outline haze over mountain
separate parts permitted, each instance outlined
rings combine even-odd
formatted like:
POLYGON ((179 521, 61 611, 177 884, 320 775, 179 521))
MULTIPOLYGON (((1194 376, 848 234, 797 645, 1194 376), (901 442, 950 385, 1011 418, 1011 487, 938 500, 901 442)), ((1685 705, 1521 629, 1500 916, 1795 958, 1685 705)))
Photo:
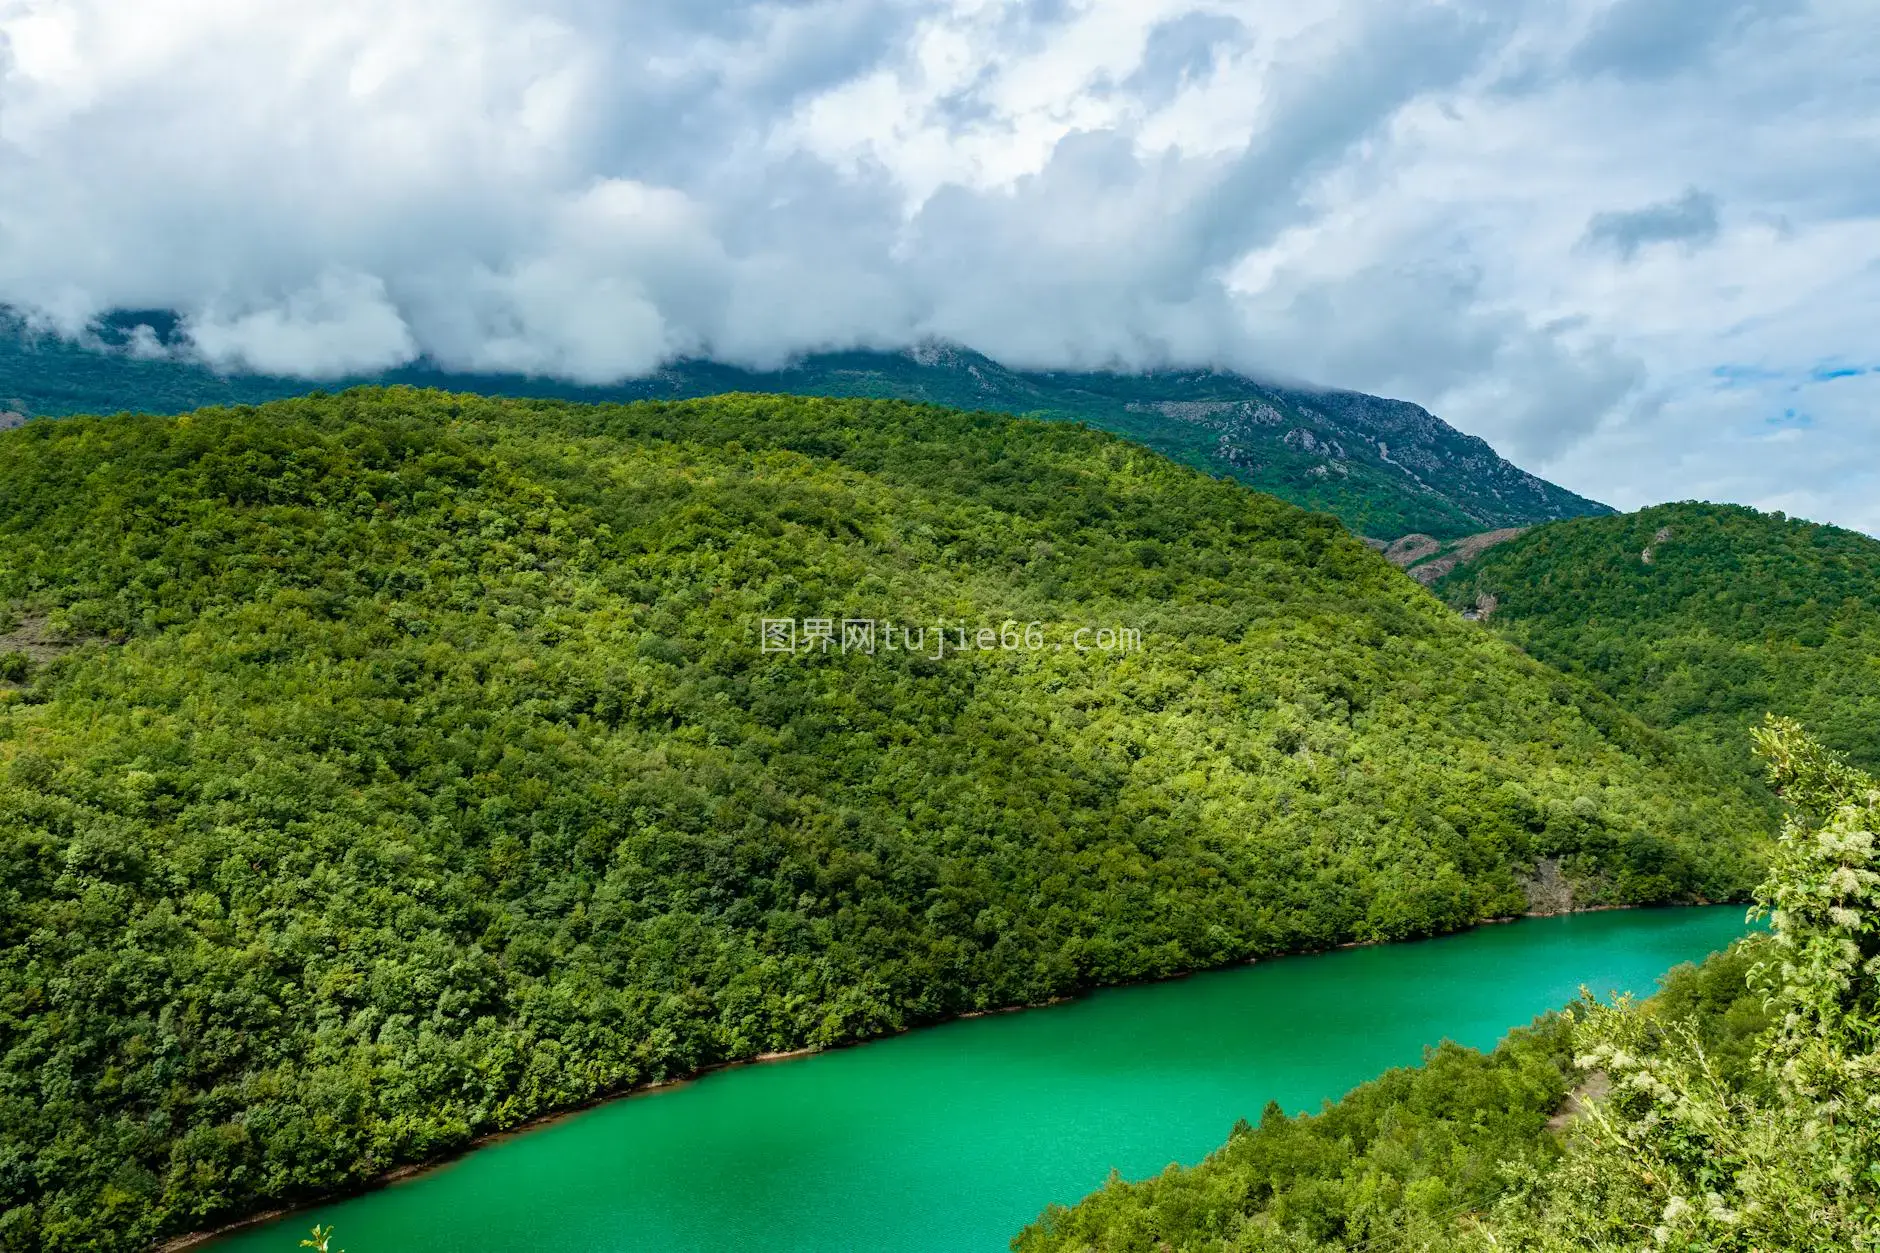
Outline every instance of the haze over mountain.
MULTIPOLYGON (((1357 533, 1388 538, 1424 531, 1450 539, 1494 527, 1515 526, 1608 510, 1506 463, 1484 441, 1463 435, 1415 405, 1352 393, 1280 387, 1217 371, 1163 371, 1144 374, 1015 372, 964 348, 930 343, 906 352, 816 354, 778 371, 755 372, 710 362, 677 362, 646 377, 606 386, 584 386, 516 375, 462 375, 418 365, 349 381, 409 383, 499 395, 601 400, 696 397, 731 392, 770 392, 891 398, 1080 421, 1129 436, 1180 461, 1242 481, 1295 503, 1334 513, 1357 533)), ((0 410, 45 415, 132 410, 170 414, 213 403, 258 402, 307 392, 306 379, 218 373, 189 355, 172 314, 120 314, 95 327, 90 347, 0 320, 0 410)))
POLYGON ((1216 367, 1343 387, 1417 402, 1549 479, 1623 507, 1688 497, 1736 500, 1880 532, 1880 373, 1868 327, 1880 323, 1879 32, 1868 0, 1461 0, 1449 3, 1144 0, 1000 5, 856 0, 596 3, 592 0, 332 0, 314 7, 249 0, 150 7, 114 0, 0 1, 0 298, 70 331, 109 308, 177 308, 195 345, 219 363, 335 377, 428 358, 449 368, 607 382, 694 357, 769 370, 805 352, 956 341, 1023 370, 1216 367))

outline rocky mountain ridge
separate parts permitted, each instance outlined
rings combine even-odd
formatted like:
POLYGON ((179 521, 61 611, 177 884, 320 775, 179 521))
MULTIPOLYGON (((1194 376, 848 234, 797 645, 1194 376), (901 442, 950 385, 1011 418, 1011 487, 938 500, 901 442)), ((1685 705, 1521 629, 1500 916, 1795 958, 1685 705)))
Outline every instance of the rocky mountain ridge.
MULTIPOLYGON (((1177 460, 1315 510, 1332 513, 1359 535, 1390 537, 1422 532, 1445 542, 1492 530, 1612 510, 1528 473, 1502 459, 1485 441, 1458 431, 1416 404, 1345 391, 1282 387, 1218 369, 1172 369, 1138 373, 1019 371, 959 345, 929 342, 894 351, 843 351, 812 355, 778 370, 756 371, 705 360, 678 361, 647 376, 595 387, 530 376, 450 372, 422 362, 380 374, 325 382, 328 389, 363 383, 403 383, 491 395, 596 401, 693 398, 736 391, 897 399, 1082 422, 1123 435, 1177 460)), ((313 380, 217 371, 191 357, 174 317, 155 313, 121 314, 104 321, 84 344, 32 332, 0 310, 0 396, 17 397, 4 406, 24 416, 135 410, 170 414, 212 404, 257 404, 313 390, 313 380)))

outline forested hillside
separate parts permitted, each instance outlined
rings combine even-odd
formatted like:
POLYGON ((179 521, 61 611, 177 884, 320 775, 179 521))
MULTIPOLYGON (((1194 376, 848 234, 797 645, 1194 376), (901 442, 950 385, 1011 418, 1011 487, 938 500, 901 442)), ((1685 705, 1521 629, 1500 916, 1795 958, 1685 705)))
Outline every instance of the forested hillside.
POLYGON ((1562 866, 1584 902, 1738 896, 1756 875, 1759 813, 1614 704, 1458 619, 1334 523, 1079 427, 899 404, 757 397, 597 407, 367 388, 249 408, 29 423, 0 439, 0 1245, 51 1250, 119 1248, 358 1180, 599 1093, 762 1051, 840 1042, 976 1009, 1346 940, 1409 937, 1521 910, 1536 862, 1562 866), (764 651, 763 618, 926 626, 920 646, 764 651))
POLYGON ((1740 777, 1755 778, 1747 731, 1767 712, 1796 717, 1825 743, 1863 766, 1880 767, 1880 540, 1847 530, 1730 505, 1683 503, 1652 507, 1630 514, 1547 525, 1492 548, 1434 585, 1455 607, 1482 612, 1487 625, 1540 660, 1588 679, 1626 707, 1740 777))
MULTIPOLYGON (((598 401, 695 398, 738 391, 904 400, 1081 422, 1124 435, 1179 461, 1237 480, 1306 507, 1333 513, 1359 534, 1392 539, 1417 531, 1452 540, 1487 530, 1611 510, 1512 466, 1482 440, 1459 432, 1417 405, 1347 391, 1287 389, 1221 370, 1165 370, 1142 373, 1017 371, 956 345, 930 344, 899 352, 857 351, 814 354, 782 369, 758 372, 698 359, 675 362, 648 376, 599 387, 514 375, 448 373, 422 362, 357 382, 412 384, 488 395, 598 401)), ((102 320, 87 346, 31 331, 0 308, 0 409, 48 416, 138 410, 170 414, 210 404, 258 403, 307 391, 307 380, 215 371, 196 360, 176 318, 157 312, 124 313, 102 320)))
POLYGON ((1016 1253, 1337 1253, 1627 1253, 1639 1249, 1792 1251, 1867 1250, 1880 1246, 1880 984, 1873 955, 1880 947, 1880 864, 1872 833, 1880 824, 1880 785, 1827 753, 1792 722, 1776 721, 1756 734, 1774 786, 1792 806, 1769 877, 1756 895, 1772 926, 1701 965, 1673 970, 1654 999, 1603 1006, 1585 1001, 1512 1035, 1489 1057, 1446 1044, 1420 1067, 1390 1072, 1313 1116, 1294 1119, 1271 1107, 1257 1128, 1243 1124, 1203 1163, 1133 1184, 1117 1180, 1072 1207, 1053 1207, 1011 1242, 1016 1253))

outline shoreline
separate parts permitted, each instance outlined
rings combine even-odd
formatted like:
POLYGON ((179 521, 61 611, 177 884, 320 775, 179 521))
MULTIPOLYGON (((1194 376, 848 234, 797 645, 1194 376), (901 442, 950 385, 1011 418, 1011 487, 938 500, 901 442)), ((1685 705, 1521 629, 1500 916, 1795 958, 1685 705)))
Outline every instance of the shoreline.
MULTIPOLYGON (((609 1103, 683 1086, 720 1070, 784 1061, 885 1039, 919 1028, 905 1028, 895 1032, 830 1047, 811 1046, 710 1063, 680 1076, 647 1082, 601 1093, 575 1104, 534 1116, 511 1127, 479 1134, 455 1149, 420 1162, 406 1163, 303 1203, 272 1208, 214 1228, 182 1234, 150 1247, 150 1253, 187 1253, 215 1239, 325 1205, 362 1196, 442 1168, 478 1150, 539 1129, 609 1103)), ((1028 1005, 977 1012, 945 1020, 1022 1010, 1028 1005)))
POLYGON ((1270 961, 1327 954, 1348 949, 1439 939, 1465 934, 1479 927, 1507 924, 1528 919, 1646 908, 1688 908, 1731 903, 1700 900, 1686 902, 1590 905, 1561 910, 1483 918, 1459 929, 1401 940, 1353 940, 1318 949, 1304 949, 1126 982, 1095 985, 1035 1003, 994 1007, 957 1014, 893 1031, 828 1046, 809 1046, 710 1063, 686 1074, 601 1093, 583 1101, 535 1116, 508 1128, 482 1133, 455 1149, 423 1161, 404 1164, 305 1202, 273 1207, 213 1228, 182 1234, 151 1246, 148 1253, 189 1253, 218 1238, 330 1204, 356 1198, 441 1169, 481 1149, 534 1131, 609 1103, 677 1088, 724 1070, 768 1064, 857 1047, 951 1023, 1066 1004, 1098 992, 1176 981, 1196 975, 1270 961))

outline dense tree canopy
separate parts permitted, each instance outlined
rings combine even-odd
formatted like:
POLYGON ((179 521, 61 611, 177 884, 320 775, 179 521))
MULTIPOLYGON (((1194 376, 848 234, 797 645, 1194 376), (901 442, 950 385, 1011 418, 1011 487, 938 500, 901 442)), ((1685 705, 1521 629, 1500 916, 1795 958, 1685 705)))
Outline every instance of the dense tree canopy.
POLYGON ((1851 531, 1730 505, 1686 503, 1647 508, 1631 514, 1547 524, 1489 550, 1436 585, 1457 608, 1494 598, 1487 624, 1537 658, 1591 681, 1632 711, 1742 779, 1757 778, 1747 733, 1768 712, 1800 719, 1826 744, 1868 768, 1880 767, 1880 540, 1851 531))
POLYGON ((950 1015, 1271 953, 1440 931, 1524 908, 1523 876, 1547 857, 1586 900, 1649 901, 1738 895, 1756 875, 1756 810, 1605 698, 1460 620, 1328 520, 1077 427, 898 404, 753 397, 601 408, 366 388, 249 408, 36 423, 0 435, 0 648, 20 656, 0 685, 0 1245, 48 1249, 119 1248, 358 1180, 599 1093, 765 1050, 840 1042, 950 1015), (763 617, 970 627, 964 652, 763 651, 763 617), (1139 650, 1077 650, 1082 628, 1140 631, 1139 650))

